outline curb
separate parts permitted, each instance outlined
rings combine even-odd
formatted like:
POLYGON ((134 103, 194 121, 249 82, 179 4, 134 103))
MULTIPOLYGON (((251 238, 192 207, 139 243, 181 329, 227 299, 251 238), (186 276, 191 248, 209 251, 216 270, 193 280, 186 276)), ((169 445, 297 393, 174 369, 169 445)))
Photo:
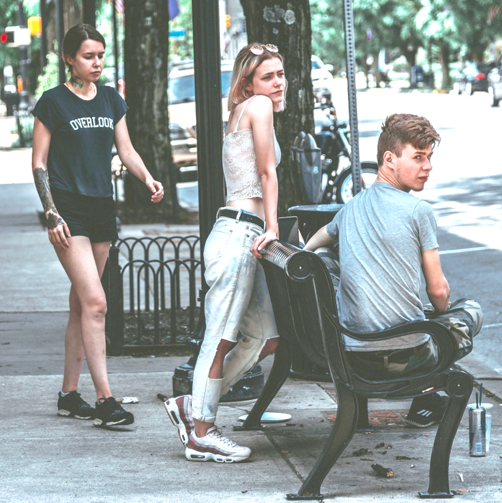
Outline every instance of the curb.
POLYGON ((483 382, 483 387, 486 391, 485 395, 491 398, 502 405, 502 375, 482 362, 472 355, 467 355, 466 357, 454 364, 454 367, 467 373, 475 380, 475 385, 481 381, 483 382))

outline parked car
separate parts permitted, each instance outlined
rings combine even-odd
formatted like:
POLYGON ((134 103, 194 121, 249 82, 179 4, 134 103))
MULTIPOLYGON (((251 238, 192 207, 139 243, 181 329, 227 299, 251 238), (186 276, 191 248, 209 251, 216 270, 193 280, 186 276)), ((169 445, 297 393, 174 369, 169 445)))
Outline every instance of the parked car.
POLYGON ((502 98, 502 57, 498 62, 496 66, 489 72, 488 77, 488 92, 490 96, 491 105, 495 107, 499 106, 499 103, 502 98))
POLYGON ((463 92, 470 95, 477 91, 488 92, 488 83, 487 76, 491 69, 491 65, 488 63, 483 63, 469 62, 456 79, 453 86, 454 93, 460 94, 463 92))
MULTIPOLYGON (((171 145, 174 162, 178 169, 178 181, 197 181, 197 157, 195 91, 194 69, 193 62, 184 62, 173 65, 169 74, 168 95, 171 145)), ((229 114, 227 108, 227 103, 234 61, 222 61, 221 69, 223 122, 226 126, 229 114)))

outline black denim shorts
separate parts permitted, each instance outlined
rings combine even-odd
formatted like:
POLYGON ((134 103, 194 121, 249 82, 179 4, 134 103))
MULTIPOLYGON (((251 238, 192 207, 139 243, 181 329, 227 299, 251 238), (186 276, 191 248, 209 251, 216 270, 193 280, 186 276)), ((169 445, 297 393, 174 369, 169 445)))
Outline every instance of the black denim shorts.
POLYGON ((89 238, 92 243, 97 243, 111 241, 118 239, 116 220, 115 204, 112 196, 108 197, 95 197, 82 195, 55 188, 50 188, 56 208, 61 216, 67 224, 70 230, 71 236, 85 236, 89 238))

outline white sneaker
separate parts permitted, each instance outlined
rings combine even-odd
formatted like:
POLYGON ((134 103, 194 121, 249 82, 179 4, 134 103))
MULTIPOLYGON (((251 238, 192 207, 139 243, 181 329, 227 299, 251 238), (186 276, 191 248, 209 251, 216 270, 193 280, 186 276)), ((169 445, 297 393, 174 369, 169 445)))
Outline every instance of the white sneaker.
POLYGON ((192 415, 192 395, 184 395, 176 398, 171 398, 164 402, 164 406, 169 417, 174 426, 178 429, 178 433, 183 446, 186 446, 190 434, 194 427, 194 421, 192 415))
POLYGON ((239 446, 234 442, 222 435, 220 430, 213 426, 207 432, 206 436, 199 438, 196 436, 195 431, 192 431, 185 449, 186 458, 190 461, 204 461, 213 460, 220 463, 230 463, 243 461, 251 456, 251 450, 247 447, 239 446))

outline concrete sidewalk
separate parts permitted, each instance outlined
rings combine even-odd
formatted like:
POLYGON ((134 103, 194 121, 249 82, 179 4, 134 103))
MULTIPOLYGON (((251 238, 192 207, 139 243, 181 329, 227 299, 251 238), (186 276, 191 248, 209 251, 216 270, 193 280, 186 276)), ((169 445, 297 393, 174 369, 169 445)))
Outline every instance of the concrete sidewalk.
MULTIPOLYGON (((226 466, 214 463, 190 463, 186 461, 176 431, 169 421, 157 394, 171 395, 173 370, 188 357, 107 358, 111 384, 115 396, 137 396, 141 402, 127 407, 135 414, 136 423, 113 431, 94 428, 91 422, 58 417, 56 413, 57 393, 61 387, 64 352, 63 342, 69 283, 37 219, 38 200, 32 184, 0 185, 0 256, 3 266, 0 276, 0 433, 2 480, 0 487, 0 502, 121 502, 215 503, 226 502, 276 503, 285 500, 285 493, 298 491, 328 439, 336 406, 332 384, 289 379, 269 409, 293 415, 289 423, 269 425, 261 432, 232 432, 239 416, 252 408, 254 402, 226 403, 221 406, 218 423, 229 437, 253 450, 250 460, 241 464, 226 466)), ((356 435, 325 481, 322 492, 327 496, 336 494, 338 502, 408 502, 417 499, 417 492, 427 490, 429 463, 436 427, 420 430, 407 427, 399 415, 407 413, 409 402, 372 400, 370 404, 370 419, 375 429, 370 433, 356 435), (373 474, 371 463, 378 463, 393 470, 396 475, 391 479, 380 479, 373 474), (361 448, 369 451, 354 455, 361 448)), ((500 502, 501 408, 500 375, 470 355, 459 363, 495 394, 493 413, 491 452, 486 458, 471 458, 468 454, 468 421, 465 413, 453 446, 450 467, 450 489, 467 491, 458 496, 465 502, 500 502)), ((169 228, 165 226, 127 226, 122 231, 135 236, 154 234, 193 232, 194 228, 169 228)), ((92 382, 85 366, 79 390, 87 401, 94 402, 92 382)), ((266 373, 272 362, 270 358, 264 365, 266 373)))
MULTIPOLYGON (((128 427, 106 430, 93 427, 91 422, 59 417, 55 414, 57 394, 62 381, 64 313, 9 313, 0 315, 0 407, 2 458, 2 483, 0 487, 0 502, 121 502, 218 503, 222 501, 263 503, 285 501, 285 493, 298 491, 327 441, 336 407, 333 384, 289 379, 269 408, 274 411, 292 414, 290 423, 269 425, 261 432, 232 432, 232 426, 238 423, 238 417, 251 409, 253 401, 221 404, 218 423, 229 437, 251 448, 254 453, 248 462, 228 466, 212 463, 188 464, 176 432, 156 395, 160 392, 170 397, 172 373, 175 367, 186 361, 187 357, 140 358, 120 357, 108 359, 111 386, 116 396, 138 396, 139 404, 126 406, 135 414, 136 422, 128 427)), ((429 464, 436 428, 416 429, 407 427, 399 415, 407 413, 409 402, 371 400, 370 408, 371 433, 357 433, 323 485, 323 493, 327 496, 335 494, 339 502, 413 501, 418 492, 427 490, 429 464), (380 479, 371 470, 372 462, 393 469, 395 476, 391 479, 380 479), (354 455, 360 448, 368 451, 354 455)), ((453 446, 450 467, 450 489, 469 491, 462 494, 461 501, 499 502, 501 445, 500 434, 502 425, 499 403, 494 402, 491 452, 486 458, 471 458, 468 454, 468 421, 465 413, 453 446)), ((86 401, 93 402, 93 385, 85 368, 79 389, 86 401)), ((267 372, 271 363, 270 359, 264 365, 267 372)))

